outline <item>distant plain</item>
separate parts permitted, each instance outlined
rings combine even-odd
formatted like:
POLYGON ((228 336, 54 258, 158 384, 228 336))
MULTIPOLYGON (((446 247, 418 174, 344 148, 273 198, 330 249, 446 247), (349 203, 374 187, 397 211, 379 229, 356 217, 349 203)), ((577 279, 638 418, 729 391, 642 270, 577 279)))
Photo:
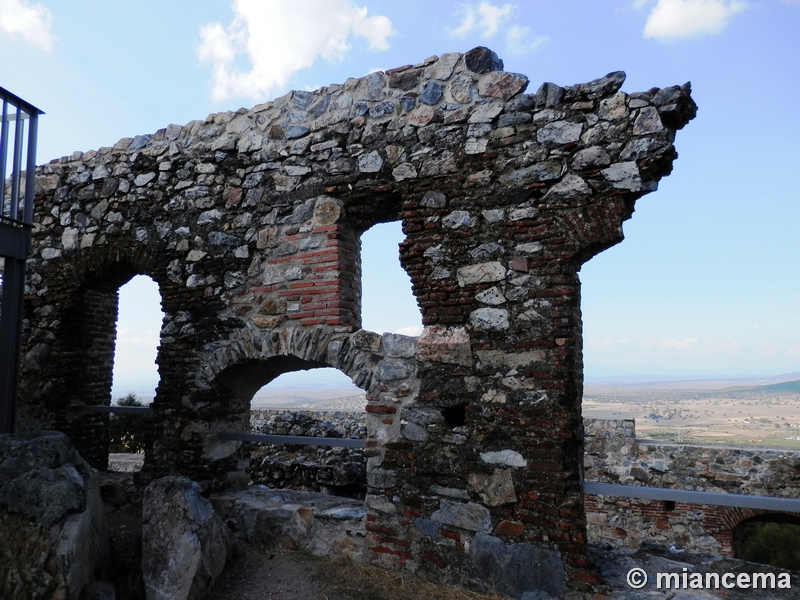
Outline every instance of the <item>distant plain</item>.
MULTIPOLYGON (((800 449, 800 373, 790 373, 767 379, 715 379, 634 383, 589 383, 585 385, 582 408, 584 417, 608 419, 636 419, 636 438, 679 442, 788 447, 800 449)), ((363 411, 367 398, 356 388, 343 385, 314 389, 298 387, 278 389, 263 388, 253 399, 251 408, 265 408, 328 411, 363 411)))
MULTIPOLYGON (((800 371, 766 379, 713 379, 627 383, 623 382, 587 382, 584 387, 582 411, 584 417, 606 419, 636 419, 636 438, 689 443, 703 443, 786 447, 800 449, 800 371)), ((358 412, 365 410, 366 400, 364 392, 351 384, 344 378, 329 380, 319 377, 300 377, 288 384, 267 385, 254 395, 250 408, 358 412)), ((140 396, 146 404, 152 400, 152 396, 140 396)))
POLYGON ((800 448, 800 373, 791 373, 764 380, 707 380, 620 384, 587 384, 584 389, 582 416, 590 418, 619 419, 636 419, 636 438, 665 441, 789 447, 800 448))

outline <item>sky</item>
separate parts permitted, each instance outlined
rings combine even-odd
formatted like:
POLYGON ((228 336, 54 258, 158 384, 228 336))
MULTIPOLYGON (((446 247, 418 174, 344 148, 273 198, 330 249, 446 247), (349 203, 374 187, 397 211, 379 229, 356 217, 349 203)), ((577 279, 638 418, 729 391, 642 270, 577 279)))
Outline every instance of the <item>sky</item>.
MULTIPOLYGON (((634 217, 624 225, 626 241, 588 261, 581 271, 586 381, 768 376, 800 370, 800 234, 800 192, 797 187, 800 131, 796 108, 800 91, 800 0, 530 0, 518 3, 343 0, 189 0, 118 2, 91 0, 0 0, 0 84, 47 112, 40 122, 38 162, 113 144, 119 139, 204 117, 210 113, 253 106, 295 89, 312 89, 379 70, 417 63, 430 56, 488 45, 505 61, 505 70, 528 75, 532 94, 543 81, 569 86, 624 69, 628 77, 622 89, 629 93, 691 81, 699 115, 675 139, 679 158, 658 191, 638 200, 634 217)), ((378 331, 419 332, 419 314, 397 261, 398 226, 364 234, 364 327, 378 331)), ((152 364, 159 325, 157 289, 149 292, 146 279, 122 290, 114 393, 125 393, 121 386, 157 378, 152 364)))

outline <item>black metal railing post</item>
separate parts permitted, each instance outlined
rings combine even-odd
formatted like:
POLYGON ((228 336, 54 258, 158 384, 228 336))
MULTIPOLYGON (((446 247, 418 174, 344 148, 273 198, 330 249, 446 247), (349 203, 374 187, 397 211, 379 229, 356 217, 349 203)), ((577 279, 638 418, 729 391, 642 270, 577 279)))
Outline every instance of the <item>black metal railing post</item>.
POLYGON ((0 255, 3 259, 0 310, 0 433, 10 433, 14 431, 18 378, 19 374, 25 276, 25 263, 30 249, 35 185, 36 141, 38 130, 38 116, 44 112, 1 87, 0 100, 2 104, 2 120, 0 124, 0 255), (10 122, 14 118, 10 181, 6 181, 9 152, 10 122), (23 169, 23 148, 26 148, 25 164, 23 169), (23 170, 25 174, 25 186, 21 186, 23 170), (24 123, 27 119, 28 123, 26 139, 24 123), (9 108, 13 109, 13 114, 9 114, 9 108))

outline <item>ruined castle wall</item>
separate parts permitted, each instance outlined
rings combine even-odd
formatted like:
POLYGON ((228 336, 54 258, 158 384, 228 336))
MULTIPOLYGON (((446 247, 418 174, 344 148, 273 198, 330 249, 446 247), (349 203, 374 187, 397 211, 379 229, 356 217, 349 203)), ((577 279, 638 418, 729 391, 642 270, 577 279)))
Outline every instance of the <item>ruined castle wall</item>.
MULTIPOLYGON (((636 439, 634 420, 585 419, 586 432, 584 465, 586 481, 710 492, 791 498, 800 498, 800 452, 789 449, 745 448, 731 446, 663 443, 636 439)), ((666 546, 675 545, 691 552, 714 552, 732 556, 734 551, 733 529, 744 520, 759 516, 785 514, 762 510, 601 496, 586 494, 585 501, 588 537, 593 542, 604 541, 620 548, 637 549, 644 541, 666 546)))
MULTIPOLYGON (((251 463, 249 473, 254 483, 262 483, 272 488, 285 488, 308 491, 320 491, 334 495, 363 498, 366 488, 366 460, 361 449, 353 448, 272 444, 257 444, 251 448, 251 463)), ((251 431, 271 435, 284 435, 335 438, 363 439, 367 437, 365 412, 315 411, 298 411, 282 409, 256 409, 251 411, 251 431)))
POLYGON ((618 420, 584 419, 586 430, 584 468, 585 479, 589 481, 700 491, 792 498, 800 498, 800 450, 769 448, 667 443, 635 438, 635 420, 618 420))
POLYGON ((622 240, 622 222, 631 216, 636 198, 654 190, 675 159, 674 136, 696 113, 688 85, 628 94, 621 92, 623 72, 567 88, 549 83, 526 95, 527 77, 505 72, 495 53, 480 47, 463 55, 451 54, 311 92, 296 92, 247 110, 222 113, 51 162, 37 170, 36 225, 28 278, 20 422, 68 430, 96 466, 104 466, 104 442, 91 420, 75 416, 70 406, 110 402, 110 378, 87 377, 96 387, 86 395, 77 384, 92 365, 109 372, 100 338, 85 340, 73 324, 97 322, 98 333, 113 330, 112 301, 98 314, 83 299, 113 291, 135 274, 148 274, 159 286, 165 315, 157 361, 161 378, 154 403, 155 422, 142 478, 184 473, 211 490, 241 481, 248 462, 241 443, 219 441, 218 432, 247 430, 249 401, 257 389, 285 371, 326 366, 340 369, 368 394, 368 554, 378 564, 426 572, 435 579, 459 583, 470 580, 514 594, 537 588, 559 597, 564 582, 577 587, 595 581, 587 569, 581 478, 583 428, 580 413, 582 376, 579 268, 588 258, 622 240), (422 312, 425 329, 419 339, 360 331, 360 234, 376 223, 400 220, 406 237, 399 252, 422 312), (547 580, 509 580, 519 557, 549 565, 547 580))

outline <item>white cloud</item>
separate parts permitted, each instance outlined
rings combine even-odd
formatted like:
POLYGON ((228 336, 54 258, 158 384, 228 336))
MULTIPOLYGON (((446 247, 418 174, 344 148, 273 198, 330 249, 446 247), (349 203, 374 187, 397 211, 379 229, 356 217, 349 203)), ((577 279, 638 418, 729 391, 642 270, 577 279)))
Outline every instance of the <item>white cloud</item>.
POLYGON ((416 325, 414 326, 409 326, 400 328, 392 332, 398 334, 417 337, 420 336, 423 330, 423 325, 416 325))
POLYGON ((587 349, 600 350, 618 350, 629 347, 632 343, 632 340, 628 338, 622 338, 616 335, 608 335, 610 336, 587 338, 584 342, 584 344, 587 349))
POLYGON ((202 41, 197 50, 199 60, 212 66, 212 100, 219 102, 239 95, 263 101, 288 83, 293 74, 302 69, 311 67, 318 57, 334 63, 343 60, 350 47, 348 40, 351 35, 365 39, 371 50, 387 50, 388 40, 395 33, 390 20, 384 16, 367 16, 367 9, 355 6, 351 0, 304 0, 300 2, 285 0, 233 0, 235 17, 227 29, 217 22, 204 25, 200 31, 202 41), (233 63, 239 55, 246 57, 251 66, 249 71, 238 70, 233 63))
POLYGON ((728 25, 730 18, 742 11, 747 7, 746 3, 740 0, 659 0, 649 16, 644 29, 644 37, 666 41, 683 38, 696 37, 706 34, 719 33, 728 25))
POLYGON ((534 51, 550 40, 548 36, 536 36, 532 35, 531 29, 527 27, 516 26, 512 26, 508 31, 506 35, 506 43, 509 53, 515 56, 521 56, 534 51))
POLYGON ((454 37, 462 38, 477 29, 480 36, 486 38, 494 36, 498 31, 502 23, 510 18, 513 12, 517 7, 511 4, 500 6, 493 5, 488 2, 483 1, 478 4, 466 4, 461 6, 460 11, 464 17, 461 23, 456 29, 447 29, 448 33, 454 37))
POLYGON ((640 350, 673 351, 696 351, 699 341, 695 338, 676 339, 672 338, 664 339, 648 338, 638 345, 640 350))
MULTIPOLYGON (((519 7, 515 4, 493 5, 483 0, 478 4, 466 4, 461 6, 459 10, 462 20, 458 27, 446 30, 451 37, 463 38, 473 33, 482 38, 489 38, 495 36, 503 25, 508 22, 519 7)), ((549 41, 548 36, 535 36, 529 27, 513 25, 507 31, 505 35, 506 49, 511 55, 520 56, 530 53, 549 41)))
POLYGON ((52 35, 51 30, 53 16, 50 10, 40 3, 31 4, 24 0, 0 0, 0 31, 12 37, 21 38, 24 42, 44 51, 51 51, 57 38, 52 35))
POLYGON ((767 356, 784 355, 796 355, 800 354, 800 344, 794 343, 780 343, 762 342, 757 345, 756 350, 758 354, 767 356))

